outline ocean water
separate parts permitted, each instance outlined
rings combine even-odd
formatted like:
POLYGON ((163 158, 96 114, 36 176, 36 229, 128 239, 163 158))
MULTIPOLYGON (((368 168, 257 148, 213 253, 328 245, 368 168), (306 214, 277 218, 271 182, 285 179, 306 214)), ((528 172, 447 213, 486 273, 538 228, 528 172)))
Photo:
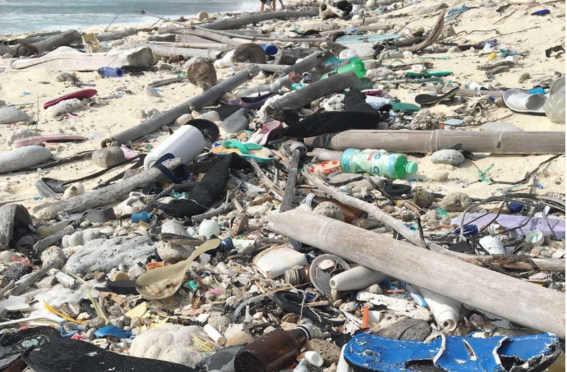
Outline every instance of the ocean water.
POLYGON ((159 21, 152 17, 141 15, 135 11, 144 10, 149 13, 177 19, 181 14, 186 18, 197 15, 202 10, 210 13, 221 12, 233 12, 259 10, 259 0, 0 0, 0 34, 17 33, 33 31, 62 30, 76 28, 84 28, 99 25, 108 25, 118 15, 113 25, 148 23, 159 21))

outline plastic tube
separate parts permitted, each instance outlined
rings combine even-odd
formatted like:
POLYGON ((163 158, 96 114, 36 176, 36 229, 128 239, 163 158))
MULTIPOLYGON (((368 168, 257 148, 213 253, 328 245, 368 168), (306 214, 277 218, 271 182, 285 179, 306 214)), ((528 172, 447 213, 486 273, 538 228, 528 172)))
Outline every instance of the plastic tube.
POLYGON ((226 343, 226 338, 215 328, 212 325, 208 324, 204 326, 204 330, 205 332, 213 341, 222 346, 226 343))
POLYGON ((438 326, 447 331, 452 331, 456 329, 459 318, 461 303, 455 300, 425 289, 420 288, 419 291, 427 303, 429 308, 433 315, 438 326))
POLYGON ((363 289, 371 285, 380 283, 388 278, 386 274, 368 269, 362 266, 358 266, 335 276, 330 279, 330 285, 332 289, 339 291, 346 291, 363 289))

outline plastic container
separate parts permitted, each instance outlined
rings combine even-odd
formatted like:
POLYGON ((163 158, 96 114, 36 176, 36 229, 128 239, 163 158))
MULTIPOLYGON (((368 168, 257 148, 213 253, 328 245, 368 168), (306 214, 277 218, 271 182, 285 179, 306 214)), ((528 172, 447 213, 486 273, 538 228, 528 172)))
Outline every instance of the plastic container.
POLYGON ((349 173, 368 173, 375 175, 383 176, 392 179, 400 179, 407 175, 417 174, 418 166, 415 162, 408 161, 406 156, 401 154, 391 154, 381 150, 359 150, 350 148, 344 151, 341 157, 341 166, 344 172, 349 173))
POLYGON ((216 60, 213 64, 216 69, 220 69, 228 67, 235 65, 232 61, 232 57, 234 53, 234 49, 224 55, 221 59, 216 60))
POLYGON ((305 202, 309 207, 314 208, 318 205, 324 202, 330 202, 336 205, 343 213, 346 223, 351 223, 356 220, 367 216, 366 212, 356 208, 343 204, 336 200, 331 198, 321 197, 311 193, 306 196, 305 202))
POLYGON ((364 62, 359 59, 355 59, 348 64, 344 66, 342 66, 323 75, 320 79, 324 79, 332 75, 345 73, 351 71, 355 72, 359 79, 363 78, 366 74, 366 70, 364 66, 364 62))
POLYGON ((203 220, 200 225, 199 228, 199 234, 202 235, 208 239, 210 239, 212 235, 216 236, 220 236, 220 229, 219 225, 217 221, 211 220, 203 220))
POLYGON ((181 158, 184 164, 188 164, 200 154, 205 147, 206 143, 205 139, 201 132, 196 127, 189 125, 185 125, 180 128, 172 135, 147 155, 144 161, 144 165, 145 169, 149 169, 165 155, 170 154, 177 158, 181 158))
POLYGON ((266 55, 273 55, 277 54, 278 50, 277 46, 273 45, 258 44, 264 49, 266 55))
POLYGON ((108 78, 123 77, 123 71, 121 68, 117 67, 102 67, 97 70, 99 75, 104 78, 108 78))
POLYGON ((347 291, 360 290, 368 287, 374 284, 378 284, 389 278, 387 275, 377 271, 374 271, 362 266, 357 266, 359 267, 352 268, 337 275, 331 278, 329 282, 330 285, 333 290, 342 291, 347 291))
POLYGON ((556 91, 550 88, 550 96, 544 104, 543 108, 547 117, 554 123, 565 123, 565 89, 563 85, 556 91))
POLYGON ((236 372, 267 372, 280 371, 295 362, 305 344, 314 337, 314 331, 309 325, 301 325, 290 331, 275 330, 243 347, 236 355, 234 359, 234 367, 236 372))
MULTIPOLYGON (((502 242, 499 237, 490 235, 484 237, 479 240, 479 244, 487 251, 488 251, 490 255, 495 255, 506 254, 506 251, 502 242)), ((480 253, 481 255, 484 253, 480 253)))

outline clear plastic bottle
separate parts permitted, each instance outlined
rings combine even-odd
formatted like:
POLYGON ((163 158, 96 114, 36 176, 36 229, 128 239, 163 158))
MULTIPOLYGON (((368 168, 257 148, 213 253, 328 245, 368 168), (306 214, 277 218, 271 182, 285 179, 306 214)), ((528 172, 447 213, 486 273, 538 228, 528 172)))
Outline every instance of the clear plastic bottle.
POLYGON ((565 123, 565 90, 564 86, 553 93, 552 91, 550 96, 544 104, 543 107, 547 117, 554 123, 565 123))
POLYGON ((346 149, 341 156, 341 167, 345 173, 367 173, 386 177, 392 179, 400 179, 407 175, 412 175, 417 173, 418 167, 415 162, 408 161, 406 156, 401 154, 391 154, 381 150, 368 150, 346 149))
POLYGON ((311 193, 307 195, 305 200, 306 204, 312 208, 314 208, 318 205, 324 202, 330 202, 336 205, 343 213, 346 223, 351 223, 356 220, 367 216, 366 212, 359 209, 341 203, 335 199, 318 196, 311 193))
POLYGON ((295 362, 301 350, 306 343, 314 337, 314 331, 309 325, 301 325, 290 331, 276 330, 258 339, 243 347, 236 355, 234 361, 235 372, 278 372, 295 362))
POLYGON ((345 73, 351 71, 355 72, 359 79, 363 78, 366 74, 366 70, 364 66, 364 62, 359 59, 355 59, 346 65, 342 66, 323 75, 320 79, 324 79, 332 75, 345 73))
POLYGON ((97 70, 99 75, 104 78, 108 78, 121 77, 123 76, 123 71, 121 68, 117 67, 102 67, 97 70))

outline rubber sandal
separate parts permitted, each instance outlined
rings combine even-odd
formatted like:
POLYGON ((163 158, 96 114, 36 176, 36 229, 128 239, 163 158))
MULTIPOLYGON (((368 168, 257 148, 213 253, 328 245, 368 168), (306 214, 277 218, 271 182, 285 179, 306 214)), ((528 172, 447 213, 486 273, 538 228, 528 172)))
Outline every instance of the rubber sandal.
POLYGON ((255 97, 242 97, 232 100, 230 100, 226 103, 229 105, 235 105, 243 107, 249 109, 257 109, 261 108, 268 99, 278 94, 277 92, 271 92, 266 94, 255 97))
POLYGON ((400 102, 392 102, 391 104, 393 112, 400 112, 409 113, 418 112, 421 108, 418 106, 413 104, 400 102))
POLYGON ((544 95, 540 94, 530 94, 521 90, 517 89, 509 89, 503 93, 502 97, 504 102, 508 108, 515 112, 525 113, 540 114, 545 114, 543 107, 547 99, 544 95))
POLYGON ((449 100, 453 99, 459 91, 461 89, 458 87, 456 87, 451 90, 445 94, 436 96, 428 94, 420 94, 415 97, 415 102, 423 107, 427 107, 435 105, 442 101, 449 100))
POLYGON ((561 352, 559 340, 557 336, 550 334, 542 334, 517 337, 497 336, 486 338, 447 336, 443 335, 429 343, 407 340, 397 340, 369 334, 360 334, 353 337, 346 345, 344 355, 346 361, 356 372, 379 371, 395 372, 400 371, 437 371, 441 372, 462 371, 480 372, 485 371, 499 371, 530 372, 542 371, 554 362, 561 352))
POLYGON ((80 100, 90 98, 97 94, 97 90, 93 89, 87 89, 68 94, 47 102, 44 104, 43 108, 46 109, 56 104, 65 100, 68 100, 76 98, 80 100))
POLYGON ((226 156, 234 153, 235 154, 239 155, 248 160, 252 159, 259 163, 271 163, 274 159, 274 155, 271 150, 254 143, 245 143, 235 140, 226 140, 219 146, 214 147, 210 152, 219 156, 226 156))
POLYGON ((30 347, 34 347, 41 346, 48 343, 52 339, 60 339, 59 331, 53 328, 45 326, 30 328, 19 331, 16 333, 6 333, 0 336, 0 371, 11 370, 9 367, 15 365, 20 359, 23 352, 30 347))
POLYGON ((266 145, 270 137, 279 133, 283 130, 283 124, 278 121, 272 121, 263 125, 263 127, 255 132, 250 138, 247 142, 255 143, 264 146, 266 145))
POLYGON ((282 291, 274 294, 273 298, 276 304, 285 311, 304 315, 318 325, 333 326, 339 325, 344 323, 345 319, 335 319, 342 313, 334 308, 329 306, 311 307, 304 307, 302 312, 302 306, 303 300, 306 304, 312 302, 311 298, 306 298, 302 295, 286 291, 282 291))
POLYGON ((405 194, 409 194, 411 191, 411 186, 402 184, 386 184, 384 187, 384 191, 390 195, 393 196, 400 196, 405 194))

